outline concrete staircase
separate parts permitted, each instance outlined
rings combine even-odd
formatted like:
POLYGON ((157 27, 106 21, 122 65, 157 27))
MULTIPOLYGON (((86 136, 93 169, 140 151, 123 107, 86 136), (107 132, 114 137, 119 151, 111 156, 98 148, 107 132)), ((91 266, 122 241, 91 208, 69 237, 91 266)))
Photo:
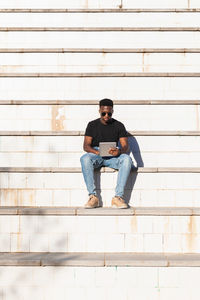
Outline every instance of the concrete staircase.
POLYGON ((101 0, 73 0, 69 1, 57 0, 1 0, 0 9, 0 186, 0 300, 41 300, 113 299, 120 300, 164 300, 169 299, 198 300, 200 267, 200 190, 199 186, 200 172, 200 29, 200 4, 198 0, 101 0), (102 208, 87 210, 82 208, 88 197, 81 172, 79 158, 83 153, 82 148, 84 129, 89 121, 98 117, 98 101, 106 97, 114 100, 114 117, 124 123, 129 133, 130 154, 138 170, 131 172, 126 188, 125 197, 131 208, 125 210, 110 209, 110 205, 116 182, 117 172, 107 168, 95 173, 99 195, 103 204, 102 208))

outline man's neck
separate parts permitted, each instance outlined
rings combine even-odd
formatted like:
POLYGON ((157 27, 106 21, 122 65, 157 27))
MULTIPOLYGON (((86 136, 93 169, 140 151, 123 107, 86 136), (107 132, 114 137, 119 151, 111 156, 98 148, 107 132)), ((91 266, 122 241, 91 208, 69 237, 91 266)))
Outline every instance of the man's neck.
POLYGON ((103 121, 100 117, 100 122, 104 125, 108 125, 112 123, 112 118, 107 122, 103 121))

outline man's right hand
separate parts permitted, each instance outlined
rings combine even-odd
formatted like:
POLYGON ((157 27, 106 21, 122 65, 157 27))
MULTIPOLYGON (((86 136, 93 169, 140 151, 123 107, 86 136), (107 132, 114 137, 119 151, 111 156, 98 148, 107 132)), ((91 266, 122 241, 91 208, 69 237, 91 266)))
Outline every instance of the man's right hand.
POLYGON ((97 150, 95 150, 95 154, 98 155, 100 155, 100 152, 97 150))

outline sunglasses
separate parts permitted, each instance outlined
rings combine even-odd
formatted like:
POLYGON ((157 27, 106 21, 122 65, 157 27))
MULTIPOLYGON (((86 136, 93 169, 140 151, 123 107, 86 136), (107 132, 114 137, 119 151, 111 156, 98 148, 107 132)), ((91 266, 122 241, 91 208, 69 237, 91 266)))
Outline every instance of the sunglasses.
POLYGON ((106 114, 110 117, 112 116, 112 113, 110 112, 106 113, 108 112, 102 112, 101 115, 102 116, 104 117, 106 114))

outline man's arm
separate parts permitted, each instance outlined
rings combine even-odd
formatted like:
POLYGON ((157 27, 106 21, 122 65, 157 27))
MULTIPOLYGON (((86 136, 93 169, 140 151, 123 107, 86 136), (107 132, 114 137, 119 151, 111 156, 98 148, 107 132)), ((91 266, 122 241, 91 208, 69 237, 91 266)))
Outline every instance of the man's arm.
POLYGON ((108 152, 114 156, 117 156, 123 153, 126 153, 128 151, 129 147, 128 142, 128 138, 126 137, 122 137, 119 139, 121 146, 121 150, 117 148, 110 148, 112 149, 108 152))
POLYGON ((122 137, 119 139, 121 146, 121 153, 127 153, 128 149, 129 149, 128 138, 129 137, 122 137))
POLYGON ((84 142, 83 147, 84 151, 96 154, 97 155, 99 155, 99 151, 94 149, 94 148, 91 147, 92 141, 92 137, 88 136, 85 136, 84 138, 84 142))

